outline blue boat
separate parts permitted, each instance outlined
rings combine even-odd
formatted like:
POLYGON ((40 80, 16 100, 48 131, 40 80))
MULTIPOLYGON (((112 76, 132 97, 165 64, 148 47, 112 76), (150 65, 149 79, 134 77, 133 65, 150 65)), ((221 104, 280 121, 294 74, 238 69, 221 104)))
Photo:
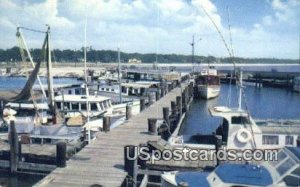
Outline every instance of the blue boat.
POLYGON ((167 172, 162 175, 162 187, 174 187, 179 186, 200 187, 210 187, 245 186, 300 186, 300 147, 285 147, 278 152, 276 157, 271 161, 265 161, 258 165, 246 163, 247 164, 240 164, 226 163, 222 164, 215 168, 212 172, 198 171, 189 171, 181 172, 177 171, 173 172, 167 172))

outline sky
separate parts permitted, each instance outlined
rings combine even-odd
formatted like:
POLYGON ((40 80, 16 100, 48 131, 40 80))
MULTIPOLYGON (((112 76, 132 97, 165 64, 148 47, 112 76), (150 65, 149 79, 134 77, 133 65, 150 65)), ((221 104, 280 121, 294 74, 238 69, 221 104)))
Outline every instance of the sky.
MULTIPOLYGON (((16 33, 16 25, 41 30, 46 30, 46 24, 51 25, 51 47, 57 49, 80 49, 84 44, 84 37, 85 19, 87 26, 87 45, 97 50, 106 49, 115 50, 119 47, 121 51, 127 52, 171 54, 191 54, 192 49, 190 43, 195 34, 195 54, 204 56, 229 57, 231 52, 234 56, 249 58, 275 58, 298 59, 300 51, 300 0, 0 0, 0 48, 5 49, 17 46, 16 33)), ((44 36, 40 33, 34 33, 23 30, 22 32, 29 48, 41 48, 44 36)))

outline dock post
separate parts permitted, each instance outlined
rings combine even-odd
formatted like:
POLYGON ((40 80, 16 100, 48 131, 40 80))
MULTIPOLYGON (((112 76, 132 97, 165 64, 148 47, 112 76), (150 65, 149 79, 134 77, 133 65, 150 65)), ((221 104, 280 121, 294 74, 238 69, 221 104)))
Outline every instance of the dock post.
POLYGON ((300 147, 300 136, 299 135, 296 141, 297 143, 297 147, 300 147))
POLYGON ((178 108, 177 111, 178 109, 179 119, 180 119, 182 115, 182 100, 181 96, 177 96, 176 99, 176 104, 178 108))
POLYGON ((105 116, 103 119, 103 131, 105 132, 109 132, 110 131, 111 119, 109 116, 105 116))
POLYGON ((169 107, 163 107, 163 118, 165 122, 166 122, 168 126, 170 125, 169 112, 169 107))
POLYGON ((128 175, 131 179, 131 181, 128 186, 138 186, 136 185, 137 179, 137 168, 138 170, 137 163, 137 158, 138 151, 136 147, 137 146, 132 145, 128 145, 124 147, 124 168, 126 172, 127 170, 128 175))
POLYGON ((159 90, 155 92, 156 101, 158 101, 160 98, 160 92, 163 90, 159 90))
POLYGON ((171 101, 171 112, 173 116, 176 115, 176 102, 175 101, 171 101))
POLYGON ((131 118, 132 114, 132 106, 127 104, 126 107, 126 120, 129 120, 131 118))
POLYGON ((22 143, 19 139, 18 144, 18 161, 22 161, 22 143))
POLYGON ((148 104, 149 106, 153 104, 151 92, 150 94, 149 92, 148 97, 148 104))
POLYGON ((186 112, 187 110, 187 100, 186 93, 186 89, 185 89, 182 94, 182 106, 183 104, 182 108, 182 112, 186 112))
POLYGON ((140 99, 140 112, 144 110, 145 108, 145 99, 140 99))
POLYGON ((14 174, 17 172, 18 162, 18 149, 19 151, 18 144, 18 137, 15 126, 15 121, 11 120, 10 123, 10 171, 13 175, 14 174))
POLYGON ((149 134, 152 134, 153 135, 157 133, 156 123, 157 119, 153 118, 148 118, 148 130, 149 134))
POLYGON ((164 91, 165 93, 164 87, 161 87, 161 95, 160 96, 161 98, 164 97, 164 93, 165 95, 164 91))
POLYGON ((58 142, 56 145, 56 165, 57 167, 61 167, 62 168, 66 166, 66 152, 67 146, 65 142, 58 142))
POLYGON ((222 145, 222 138, 214 133, 213 134, 215 138, 214 137, 215 141, 215 145, 216 159, 217 163, 216 166, 219 166, 220 163, 219 162, 218 155, 217 157, 218 153, 218 152, 220 148, 222 145))

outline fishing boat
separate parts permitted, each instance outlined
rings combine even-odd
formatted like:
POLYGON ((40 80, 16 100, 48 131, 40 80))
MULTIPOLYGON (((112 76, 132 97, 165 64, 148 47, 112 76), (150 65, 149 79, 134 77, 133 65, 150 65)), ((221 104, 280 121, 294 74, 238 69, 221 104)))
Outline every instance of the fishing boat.
POLYGON ((220 93, 220 79, 217 73, 217 71, 216 69, 208 68, 209 69, 204 69, 200 71, 198 75, 196 75, 195 79, 195 83, 197 95, 198 95, 202 98, 207 99, 211 99, 217 97, 220 93))
POLYGON ((216 130, 213 135, 205 135, 197 134, 191 137, 191 139, 187 141, 184 140, 183 136, 178 134, 178 131, 175 131, 168 140, 171 145, 175 147, 189 147, 203 149, 214 149, 215 145, 215 137, 217 136, 221 139, 223 148, 240 150, 251 149, 279 149, 285 146, 296 146, 296 141, 299 136, 300 138, 300 120, 254 120, 250 115, 249 111, 242 109, 242 95, 243 91, 242 76, 241 72, 239 87, 239 108, 231 108, 224 106, 218 106, 209 108, 209 113, 216 118, 221 118, 221 123, 216 130))
POLYGON ((246 163, 242 164, 227 163, 221 164, 217 167, 211 172, 207 171, 187 171, 181 172, 177 171, 167 172, 161 175, 162 179, 162 187, 175 187, 179 186, 200 187, 212 187, 247 186, 300 186, 300 147, 285 147, 278 152, 278 159, 276 160, 265 161, 259 165, 246 163))

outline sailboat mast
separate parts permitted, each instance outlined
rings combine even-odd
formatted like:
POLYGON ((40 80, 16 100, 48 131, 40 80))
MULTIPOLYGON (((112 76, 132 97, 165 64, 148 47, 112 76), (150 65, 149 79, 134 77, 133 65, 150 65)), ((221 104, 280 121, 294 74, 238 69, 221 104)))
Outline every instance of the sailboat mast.
POLYGON ((243 82, 243 73, 244 72, 240 71, 239 84, 240 84, 239 87, 239 95, 238 106, 238 110, 241 111, 242 109, 242 96, 243 82))
POLYGON ((194 40, 194 34, 192 37, 192 44, 191 42, 192 50, 192 71, 194 74, 194 43, 195 45, 194 40))
POLYGON ((118 47, 118 75, 119 89, 119 100, 121 104, 122 102, 122 88, 121 83, 120 68, 120 50, 118 47))
POLYGON ((50 27, 48 24, 47 27, 48 25, 47 34, 46 40, 47 38, 47 44, 46 48, 47 50, 46 54, 47 60, 47 66, 48 88, 49 104, 51 109, 53 113, 54 114, 55 114, 54 103, 54 99, 53 82, 52 67, 51 56, 50 39, 50 27))
MULTIPOLYGON (((87 61, 87 53, 86 55, 87 51, 86 39, 87 25, 87 15, 85 16, 84 33, 84 52, 83 50, 84 54, 84 69, 85 85, 86 99, 86 103, 87 119, 87 123, 89 123, 89 113, 90 108, 89 103, 89 95, 88 86, 87 73, 87 69, 86 65, 87 61)), ((88 127, 88 142, 90 145, 91 139, 91 137, 90 124, 88 124, 87 129, 88 127)))

